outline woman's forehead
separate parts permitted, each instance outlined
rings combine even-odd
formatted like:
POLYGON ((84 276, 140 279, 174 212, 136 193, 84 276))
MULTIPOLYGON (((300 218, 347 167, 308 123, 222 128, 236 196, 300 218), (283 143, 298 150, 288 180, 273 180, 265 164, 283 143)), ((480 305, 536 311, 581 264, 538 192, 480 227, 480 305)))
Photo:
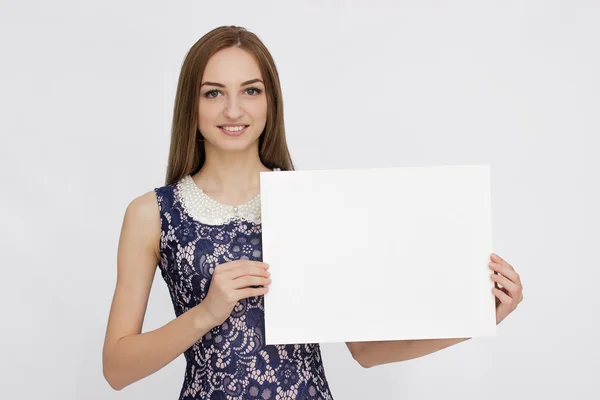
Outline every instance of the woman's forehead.
POLYGON ((228 48, 215 53, 209 60, 206 66, 203 77, 203 81, 217 82, 227 86, 238 86, 247 81, 255 79, 262 79, 262 77, 259 66, 255 59, 250 53, 238 48, 228 48))

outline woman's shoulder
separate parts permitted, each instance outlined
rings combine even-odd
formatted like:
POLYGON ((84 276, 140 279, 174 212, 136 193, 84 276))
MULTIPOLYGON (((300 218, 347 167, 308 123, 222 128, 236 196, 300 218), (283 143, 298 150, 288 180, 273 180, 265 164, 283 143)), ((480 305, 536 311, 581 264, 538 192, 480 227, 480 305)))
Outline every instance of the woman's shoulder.
POLYGON ((131 200, 126 209, 126 216, 135 221, 136 223, 146 225, 154 225, 156 221, 160 219, 160 212, 159 201, 160 195, 157 190, 161 188, 156 188, 138 196, 131 200))
POLYGON ((179 190, 179 182, 168 184, 156 188, 140 197, 148 196, 145 200, 149 203, 153 203, 158 206, 160 214, 171 210, 173 206, 176 201, 177 193, 179 190))
POLYGON ((173 203, 176 184, 167 184, 165 185, 156 187, 132 199, 128 205, 126 211, 126 217, 139 225, 143 225, 149 227, 154 227, 160 219, 160 215, 171 208, 173 203))
POLYGON ((137 246, 141 245, 153 253, 155 257, 158 257, 158 248, 161 232, 161 218, 155 189, 142 194, 130 201, 126 208, 124 216, 121 237, 123 242, 123 246, 137 246))

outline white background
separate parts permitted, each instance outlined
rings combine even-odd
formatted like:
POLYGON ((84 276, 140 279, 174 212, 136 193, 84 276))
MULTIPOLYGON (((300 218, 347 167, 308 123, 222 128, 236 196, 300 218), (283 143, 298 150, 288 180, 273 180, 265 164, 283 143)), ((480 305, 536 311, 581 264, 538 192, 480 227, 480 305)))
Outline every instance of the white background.
MULTIPOLYGON (((523 278, 525 301, 498 327, 498 337, 469 341, 417 360, 364 370, 354 362, 343 344, 324 344, 325 369, 336 399, 592 399, 600 391, 599 264, 598 204, 600 71, 600 4, 595 1, 315 1, 297 3, 273 1, 111 1, 93 2, 69 1, 2 1, 0 15, 0 134, 2 237, 0 399, 176 399, 183 379, 184 361, 180 358, 153 375, 117 393, 103 380, 101 364, 102 342, 116 275, 116 250, 124 211, 130 200, 164 183, 172 109, 178 73, 186 51, 204 34, 218 25, 240 24, 257 33, 274 55, 282 79, 289 144, 298 169, 350 168, 489 163, 492 167, 493 232, 495 251, 512 263, 523 278)), ((166 286, 157 275, 148 308, 145 329, 157 328, 174 317, 166 286)))

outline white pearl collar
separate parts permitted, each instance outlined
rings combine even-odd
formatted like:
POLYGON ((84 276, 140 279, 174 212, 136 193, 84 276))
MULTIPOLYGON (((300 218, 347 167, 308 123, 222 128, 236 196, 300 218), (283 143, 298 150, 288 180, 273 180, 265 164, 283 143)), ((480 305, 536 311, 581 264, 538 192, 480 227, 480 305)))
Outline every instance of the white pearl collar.
MULTIPOLYGON (((209 225, 223 225, 235 220, 245 220, 249 222, 257 223, 261 223, 261 205, 260 194, 242 204, 236 206, 226 205, 219 202, 204 193, 204 192, 194 181, 190 175, 187 175, 177 183, 180 196, 181 204, 188 215, 200 222, 209 225)), ((272 170, 275 171, 280 171, 279 167, 272 170)))

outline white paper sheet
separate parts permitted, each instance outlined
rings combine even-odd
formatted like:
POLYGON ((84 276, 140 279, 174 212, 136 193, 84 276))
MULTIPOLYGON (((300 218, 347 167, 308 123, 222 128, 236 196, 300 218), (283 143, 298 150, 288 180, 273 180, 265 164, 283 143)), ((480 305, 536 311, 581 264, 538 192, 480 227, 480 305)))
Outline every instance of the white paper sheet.
POLYGON ((496 334, 495 303, 488 264, 492 246, 490 171, 489 165, 464 165, 315 171, 285 171, 261 173, 263 260, 269 264, 272 280, 270 292, 265 295, 265 327, 267 344, 287 344, 492 336, 496 334))

